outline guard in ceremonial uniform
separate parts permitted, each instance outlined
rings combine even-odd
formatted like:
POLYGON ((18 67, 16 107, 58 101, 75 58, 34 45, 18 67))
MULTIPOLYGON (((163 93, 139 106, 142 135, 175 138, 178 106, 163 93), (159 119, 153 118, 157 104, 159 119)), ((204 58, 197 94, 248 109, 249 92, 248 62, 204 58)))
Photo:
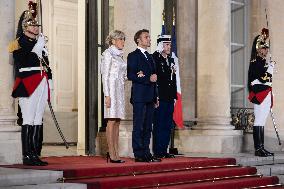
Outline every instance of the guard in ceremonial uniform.
POLYGON ((273 99, 272 90, 272 79, 274 67, 274 62, 266 59, 269 48, 269 44, 266 42, 269 36, 269 29, 263 28, 260 35, 256 36, 253 43, 252 49, 249 69, 248 74, 248 79, 249 99, 254 105, 254 113, 255 117, 253 129, 253 135, 255 151, 255 156, 265 157, 275 155, 271 153, 264 148, 264 127, 268 115, 272 106, 273 99))
POLYGON ((48 59, 48 52, 46 46, 46 40, 44 35, 39 33, 39 26, 37 19, 37 3, 30 1, 28 5, 29 9, 23 12, 19 21, 17 34, 17 38, 9 44, 9 52, 13 54, 16 71, 15 70, 16 77, 12 93, 13 98, 19 98, 19 105, 21 109, 23 119, 21 135, 22 143, 23 164, 28 165, 43 166, 49 163, 42 161, 39 157, 42 145, 42 120, 46 104, 50 97, 50 88, 52 85, 52 76, 48 59))
POLYGON ((176 75, 175 72, 176 70, 174 60, 171 56, 171 35, 159 35, 157 42, 158 46, 156 51, 153 54, 153 58, 155 62, 156 66, 157 74, 157 85, 158 91, 159 105, 155 111, 155 115, 153 131, 153 151, 154 155, 158 158, 173 158, 174 156, 173 154, 169 154, 167 151, 169 144, 171 131, 173 128, 173 118, 174 104, 177 97, 176 75))

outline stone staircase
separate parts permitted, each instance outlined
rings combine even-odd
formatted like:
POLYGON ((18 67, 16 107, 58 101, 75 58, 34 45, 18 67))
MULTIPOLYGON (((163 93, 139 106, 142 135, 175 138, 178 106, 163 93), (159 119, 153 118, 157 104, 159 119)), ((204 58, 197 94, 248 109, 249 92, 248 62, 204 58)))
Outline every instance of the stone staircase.
POLYGON ((279 183, 283 183, 284 185, 284 152, 280 151, 282 152, 275 152, 275 157, 258 157, 254 156, 253 152, 242 153, 234 154, 215 154, 211 153, 211 154, 190 153, 186 153, 186 156, 193 157, 221 157, 219 158, 226 157, 236 158, 236 163, 245 166, 250 166, 255 167, 257 168, 257 172, 258 174, 262 174, 265 176, 277 176, 279 179, 279 183))
POLYGON ((55 189, 87 189, 87 186, 85 184, 67 183, 58 183, 58 178, 62 178, 64 172, 60 171, 56 171, 38 170, 25 169, 5 168, 0 168, 0 189, 55 189))
POLYGON ((277 153, 276 151, 274 159, 273 157, 254 157, 252 153, 250 154, 246 154, 246 156, 243 156, 235 157, 238 164, 256 167, 257 168, 257 172, 258 174, 262 174, 265 176, 277 176, 279 179, 279 183, 284 183, 284 153, 282 152, 277 153))
MULTIPOLYGON (((58 178, 62 178, 63 172, 61 171, 54 171, 38 170, 24 169, 4 168, 0 168, 0 189, 51 189, 67 189, 72 188, 85 189, 88 187, 84 184, 68 183, 58 183, 58 178)), ((266 176, 277 176, 279 179, 279 183, 284 183, 284 152, 276 152, 274 157, 255 157, 252 152, 250 153, 228 154, 214 154, 186 153, 185 156, 194 157, 231 157, 236 159, 237 164, 240 164, 244 166, 252 166, 257 168, 257 173, 266 176)), ((61 151, 59 148, 65 149, 62 145, 61 147, 50 147, 49 151, 54 148, 57 151, 61 151)))

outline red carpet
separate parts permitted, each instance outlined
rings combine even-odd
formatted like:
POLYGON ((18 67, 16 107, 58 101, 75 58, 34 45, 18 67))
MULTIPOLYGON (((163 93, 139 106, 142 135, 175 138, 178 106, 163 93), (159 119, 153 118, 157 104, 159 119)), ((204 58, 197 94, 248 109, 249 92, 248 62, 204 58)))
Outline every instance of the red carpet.
POLYGON ((62 170, 64 173, 65 182, 84 183, 88 184, 88 189, 98 189, 127 188, 167 188, 171 189, 176 188, 213 189, 228 189, 241 188, 270 185, 278 183, 278 177, 261 177, 260 175, 256 175, 257 170, 253 167, 243 167, 235 165, 236 163, 234 158, 195 158, 179 157, 171 159, 165 159, 160 163, 137 163, 132 160, 134 159, 125 158, 126 163, 120 164, 106 163, 106 160, 101 157, 74 156, 72 157, 48 157, 43 159, 49 162, 49 166, 39 167, 32 166, 34 167, 20 165, 4 166, 7 167, 30 168, 37 169, 58 170, 62 170))

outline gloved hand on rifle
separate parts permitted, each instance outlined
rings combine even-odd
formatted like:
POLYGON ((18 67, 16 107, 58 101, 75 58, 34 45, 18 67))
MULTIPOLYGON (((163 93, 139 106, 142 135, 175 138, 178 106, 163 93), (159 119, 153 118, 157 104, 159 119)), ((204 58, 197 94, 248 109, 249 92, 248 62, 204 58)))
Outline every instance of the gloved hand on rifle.
POLYGON ((37 41, 31 52, 34 52, 41 60, 42 58, 42 53, 46 44, 44 37, 42 33, 40 33, 37 41))

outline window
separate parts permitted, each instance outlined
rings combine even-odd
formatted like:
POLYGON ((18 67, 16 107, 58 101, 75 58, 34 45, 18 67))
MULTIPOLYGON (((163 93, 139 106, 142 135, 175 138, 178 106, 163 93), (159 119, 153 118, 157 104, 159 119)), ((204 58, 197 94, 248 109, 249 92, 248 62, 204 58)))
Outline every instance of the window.
POLYGON ((247 107, 249 103, 248 102, 247 97, 248 93, 246 85, 247 81, 247 73, 249 62, 248 51, 250 50, 248 47, 248 0, 232 0, 231 3, 231 82, 230 80, 231 86, 231 107, 235 108, 236 107, 247 107))

